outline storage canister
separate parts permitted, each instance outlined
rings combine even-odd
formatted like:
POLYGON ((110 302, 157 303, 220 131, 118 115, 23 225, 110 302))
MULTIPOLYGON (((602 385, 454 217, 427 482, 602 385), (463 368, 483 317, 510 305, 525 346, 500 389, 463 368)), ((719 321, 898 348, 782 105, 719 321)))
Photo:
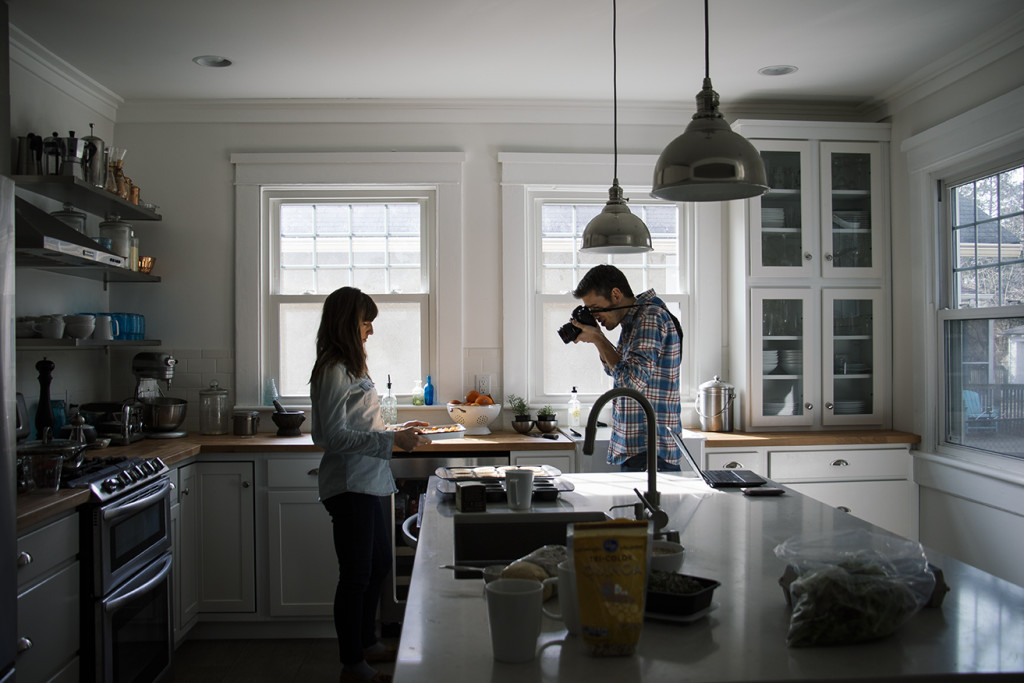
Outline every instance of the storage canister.
POLYGON ((735 397, 734 386, 722 381, 716 374, 713 379, 700 385, 695 402, 695 409, 700 419, 701 429, 705 431, 718 432, 729 432, 733 430, 732 417, 732 404, 735 397))
POLYGON ((206 435, 219 435, 228 434, 229 426, 228 391, 220 388, 218 381, 212 380, 208 389, 200 390, 200 433, 206 435))
POLYGON ((254 436, 258 431, 258 427, 260 419, 258 411, 247 411, 236 411, 233 415, 234 435, 239 436, 254 436))
MULTIPOLYGON (((130 258, 132 225, 126 222, 120 220, 120 216, 112 215, 107 220, 99 224, 101 238, 107 238, 111 240, 111 246, 110 251, 126 259, 130 258)), ((124 264, 127 268, 128 263, 124 264)))

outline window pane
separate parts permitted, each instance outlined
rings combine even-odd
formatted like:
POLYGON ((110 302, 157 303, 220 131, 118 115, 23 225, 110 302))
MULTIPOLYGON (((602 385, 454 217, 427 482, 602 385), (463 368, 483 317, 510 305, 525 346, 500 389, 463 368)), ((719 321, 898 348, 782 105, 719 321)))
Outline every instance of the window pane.
POLYGON ((1024 457, 1024 317, 978 320, 948 320, 945 327, 946 385, 946 441, 1006 455, 1024 457))
MULTIPOLYGON (((415 379, 424 375, 420 362, 421 336, 420 303, 394 303, 377 301, 379 313, 374 323, 374 334, 367 340, 368 368, 380 394, 384 392, 388 373, 392 375, 394 393, 408 393, 412 389, 415 379)), ((279 343, 280 347, 280 368, 279 391, 283 397, 307 397, 309 393, 308 379, 315 359, 315 340, 323 304, 283 304, 280 309, 279 343)))
POLYGON ((351 228, 350 221, 350 208, 346 205, 328 205, 316 205, 316 230, 318 235, 323 235, 327 236, 348 234, 351 228))
MULTIPOLYGON (((580 394, 600 394, 612 388, 612 378, 603 372, 596 349, 592 344, 564 344, 557 333, 558 328, 569 321, 572 309, 579 303, 574 300, 563 302, 550 302, 543 305, 543 323, 540 331, 542 350, 544 361, 542 394, 567 394, 575 385, 580 394)), ((618 342, 619 329, 605 333, 613 344, 618 342)))
POLYGON ((280 231, 282 235, 290 236, 311 235, 313 232, 314 220, 313 216, 314 214, 312 205, 298 205, 290 204, 281 206, 279 217, 280 223, 280 231))

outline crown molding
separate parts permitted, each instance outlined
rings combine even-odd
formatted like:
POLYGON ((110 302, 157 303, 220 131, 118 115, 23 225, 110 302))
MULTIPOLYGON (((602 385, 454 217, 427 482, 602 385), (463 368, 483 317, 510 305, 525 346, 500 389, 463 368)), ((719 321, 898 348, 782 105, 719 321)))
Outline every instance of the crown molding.
POLYGON ((10 63, 24 69, 32 75, 112 122, 117 120, 119 107, 125 100, 51 52, 15 26, 10 25, 10 63))

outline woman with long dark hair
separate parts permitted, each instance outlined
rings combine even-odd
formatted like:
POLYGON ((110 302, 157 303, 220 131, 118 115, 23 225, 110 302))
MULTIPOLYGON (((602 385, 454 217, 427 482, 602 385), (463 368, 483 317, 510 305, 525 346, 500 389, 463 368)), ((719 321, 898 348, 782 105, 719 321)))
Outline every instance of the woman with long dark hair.
POLYGON ((314 443, 324 449, 318 475, 319 497, 332 518, 333 538, 339 565, 339 579, 334 601, 334 618, 342 666, 341 683, 363 681, 388 682, 392 678, 371 668, 372 662, 393 661, 396 653, 377 640, 375 631, 376 613, 381 589, 392 563, 385 510, 396 487, 389 465, 394 446, 407 451, 430 442, 414 428, 428 423, 411 421, 394 431, 385 430, 380 414, 379 397, 367 371, 365 342, 371 334, 378 309, 371 297, 355 287, 343 287, 331 293, 325 301, 316 341, 316 360, 310 377, 312 409, 311 434, 314 443))

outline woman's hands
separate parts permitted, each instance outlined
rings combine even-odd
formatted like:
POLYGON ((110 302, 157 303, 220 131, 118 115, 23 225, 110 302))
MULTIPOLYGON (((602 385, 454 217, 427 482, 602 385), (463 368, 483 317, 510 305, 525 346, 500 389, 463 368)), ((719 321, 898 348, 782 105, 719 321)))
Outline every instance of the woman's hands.
POLYGON ((395 432, 394 442, 396 446, 406 451, 411 451, 418 446, 429 444, 430 440, 419 433, 415 427, 429 426, 427 422, 412 420, 401 425, 399 430, 395 432))

